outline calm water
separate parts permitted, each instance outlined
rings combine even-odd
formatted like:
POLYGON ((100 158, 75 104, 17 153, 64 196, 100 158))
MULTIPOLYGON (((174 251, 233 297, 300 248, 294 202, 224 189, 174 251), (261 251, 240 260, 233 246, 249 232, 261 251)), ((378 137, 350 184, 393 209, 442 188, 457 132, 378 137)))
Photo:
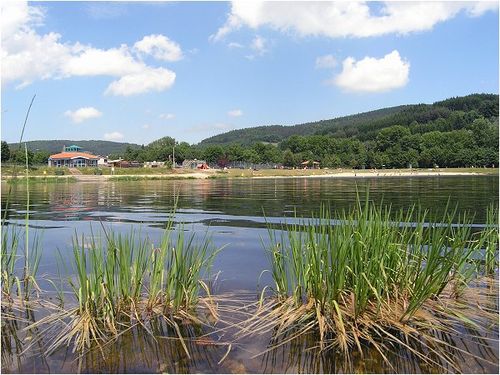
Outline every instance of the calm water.
MULTIPOLYGON (((30 229, 42 235, 43 251, 40 273, 53 278, 57 274, 58 254, 70 251, 73 234, 89 234, 91 229, 98 233, 101 225, 110 226, 117 232, 128 232, 131 227, 138 228, 154 240, 159 239, 177 198, 176 228, 203 234, 209 231, 216 246, 227 245, 215 260, 213 271, 220 271, 218 290, 222 292, 246 291, 255 294, 259 274, 269 266, 261 242, 267 238, 266 221, 277 222, 292 220, 294 215, 309 217, 324 202, 328 202, 332 211, 352 208, 358 193, 363 200, 369 190, 369 199, 375 202, 391 204, 394 209, 407 208, 414 204, 431 210, 430 218, 438 220, 447 204, 461 212, 468 212, 475 225, 484 224, 486 208, 491 203, 498 205, 498 177, 437 177, 346 179, 323 178, 148 181, 63 184, 33 184, 30 188, 30 229)), ((377 372, 395 371, 383 366, 376 353, 367 361, 360 361, 359 368, 346 368, 333 356, 307 354, 302 348, 307 343, 295 342, 277 352, 251 359, 268 345, 271 339, 270 335, 250 339, 233 348, 221 366, 217 364, 227 348, 210 345, 193 345, 194 357, 188 360, 177 345, 166 340, 154 341, 139 332, 131 332, 121 338, 106 361, 98 355, 86 358, 80 369, 85 372, 322 372, 350 371, 377 372)), ((34 356, 19 361, 5 357, 2 366, 3 371, 42 372, 73 372, 79 368, 70 352, 59 351, 49 358, 34 356)), ((2 183, 2 216, 5 212, 9 224, 22 226, 26 209, 26 187, 2 183), (10 202, 6 213, 5 207, 9 190, 10 202)), ((463 369, 468 372, 498 371, 498 350, 481 355, 492 359, 493 365, 463 363, 463 369)), ((433 371, 419 366, 417 362, 404 360, 398 366, 400 372, 433 371)), ((263 277, 261 285, 271 281, 263 277)))

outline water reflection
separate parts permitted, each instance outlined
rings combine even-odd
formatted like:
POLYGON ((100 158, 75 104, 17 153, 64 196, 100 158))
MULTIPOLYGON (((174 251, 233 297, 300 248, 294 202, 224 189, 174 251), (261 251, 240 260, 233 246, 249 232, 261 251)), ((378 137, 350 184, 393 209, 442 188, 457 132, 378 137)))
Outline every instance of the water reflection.
MULTIPOLYGON (((116 339, 100 347, 95 347, 82 354, 73 353, 70 347, 58 350, 46 358, 41 347, 43 340, 37 339, 38 346, 31 346, 26 348, 25 340, 19 338, 20 330, 20 323, 13 320, 7 320, 6 324, 2 324, 2 372, 15 372, 24 373, 28 372, 41 373, 59 372, 68 373, 82 372, 89 373, 105 372, 110 373, 187 373, 200 372, 209 373, 218 368, 218 363, 227 351, 227 345, 216 340, 199 327, 187 326, 181 326, 181 333, 184 339, 183 345, 174 331, 161 322, 152 322, 147 331, 139 327, 126 331, 116 339)), ((36 335, 34 331, 29 335, 36 335)))
POLYGON ((265 352, 262 356, 261 371, 265 373, 417 373, 442 373, 446 372, 457 373, 498 373, 498 333, 495 340, 487 332, 479 332, 473 329, 460 327, 465 330, 461 333, 449 334, 438 332, 433 333, 442 343, 427 342, 423 337, 415 338, 407 338, 400 334, 398 338, 408 346, 386 343, 379 343, 384 347, 382 351, 367 342, 362 342, 362 353, 355 347, 346 355, 331 349, 324 351, 320 351, 317 342, 317 336, 313 334, 308 334, 293 338, 296 332, 291 332, 285 337, 281 333, 278 338, 272 337, 265 352))
MULTIPOLYGON (((228 245, 215 260, 213 270, 221 272, 221 292, 255 291, 259 277, 268 264, 260 239, 267 239, 266 221, 277 222, 294 215, 307 216, 318 210, 320 202, 329 200, 332 210, 349 209, 354 205, 358 192, 363 200, 368 185, 372 201, 390 203, 395 211, 416 204, 434 211, 434 219, 439 219, 448 200, 459 212, 470 211, 476 224, 484 223, 486 207, 492 203, 498 205, 498 177, 476 177, 337 179, 325 178, 303 179, 260 179, 149 181, 61 184, 33 184, 30 188, 31 228, 43 228, 43 254, 39 272, 57 278, 57 252, 71 251, 71 237, 74 233, 89 234, 91 222, 94 228, 100 228, 100 221, 112 226, 117 233, 127 232, 140 224, 144 234, 154 241, 160 237, 177 197, 178 201, 176 222, 185 224, 184 230, 210 234, 216 247, 228 245)), ((33 346, 26 352, 25 340, 27 335, 36 336, 36 332, 20 334, 26 324, 6 319, 2 310, 2 372, 176 372, 275 372, 307 373, 326 372, 457 372, 457 363, 461 372, 498 372, 498 324, 492 324, 489 332, 477 332, 468 327, 456 326, 457 333, 441 337, 444 342, 452 344, 456 350, 447 345, 435 349, 454 360, 449 360, 426 349, 420 348, 436 363, 430 366, 402 347, 391 347, 385 354, 392 366, 386 364, 381 354, 366 344, 363 358, 354 350, 349 359, 337 353, 313 350, 315 343, 312 336, 305 336, 291 341, 261 356, 253 357, 274 345, 272 333, 235 344, 223 362, 228 346, 221 343, 221 335, 209 335, 202 329, 184 327, 187 345, 191 358, 187 356, 179 341, 161 324, 155 328, 155 337, 138 328, 128 331, 102 350, 89 351, 78 361, 70 349, 58 351, 48 358, 44 357, 40 348, 33 346)), ((8 224, 22 224, 26 207, 26 186, 13 184, 9 208, 2 198, 2 214, 6 214, 8 224)), ((483 288, 493 290, 497 285, 484 283, 483 288)), ((492 308, 498 311, 498 296, 492 303, 492 308)), ((2 194, 6 194, 8 187, 2 182, 2 194)), ((267 273, 261 279, 261 285, 266 285, 267 273)), ((222 339, 231 341, 229 333, 222 339)), ((415 341, 415 348, 424 344, 415 341)))
MULTIPOLYGON (((195 209, 208 214, 213 212, 236 216, 262 216, 277 217, 290 216, 296 208, 298 215, 310 215, 311 211, 317 211, 319 202, 328 200, 333 210, 349 209, 355 204, 357 192, 363 198, 368 187, 370 192, 370 198, 376 202, 385 202, 397 209, 416 204, 432 210, 438 219, 449 198, 451 206, 457 205, 460 212, 467 210, 475 215, 476 223, 484 222, 486 206, 490 203, 498 203, 498 178, 489 176, 456 177, 374 178, 358 180, 354 179, 315 178, 311 179, 248 179, 165 181, 149 181, 61 184, 35 184, 30 187, 31 212, 34 219, 69 220, 96 220, 94 212, 101 212, 100 220, 108 220, 116 212, 143 214, 170 212, 178 195, 178 209, 195 209)), ((12 189, 11 205, 7 215, 17 218, 26 207, 25 185, 14 185, 12 189)), ((6 194, 8 190, 6 184, 2 182, 2 193, 6 194)), ((4 200, 1 209, 5 210, 4 200)))

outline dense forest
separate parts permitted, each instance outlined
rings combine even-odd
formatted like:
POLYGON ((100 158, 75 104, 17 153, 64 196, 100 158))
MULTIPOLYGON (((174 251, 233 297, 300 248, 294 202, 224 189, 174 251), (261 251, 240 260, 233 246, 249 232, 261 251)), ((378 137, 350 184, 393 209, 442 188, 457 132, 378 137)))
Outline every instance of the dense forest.
POLYGON ((301 135, 301 136, 332 133, 329 129, 353 129, 358 126, 365 123, 384 118, 392 114, 397 113, 404 109, 407 106, 398 106, 342 117, 334 119, 324 120, 290 126, 275 125, 267 126, 263 126, 234 130, 208 138, 200 142, 200 145, 205 145, 239 143, 245 145, 250 145, 256 142, 278 143, 293 135, 301 135))
MULTIPOLYGON (((493 94, 474 94, 469 96, 452 98, 432 104, 409 105, 389 108, 333 119, 292 126, 267 126, 237 130, 206 139, 197 145, 190 145, 185 142, 176 142, 172 137, 164 137, 145 146, 126 145, 124 150, 111 153, 110 158, 123 157, 128 160, 147 161, 168 161, 175 152, 175 161, 180 164, 185 159, 203 159, 212 164, 222 166, 257 164, 280 165, 287 167, 300 167, 303 161, 319 161, 321 167, 382 168, 429 167, 443 167, 498 166, 498 119, 499 97, 493 94)), ((4 156, 2 143, 2 161, 4 156)))

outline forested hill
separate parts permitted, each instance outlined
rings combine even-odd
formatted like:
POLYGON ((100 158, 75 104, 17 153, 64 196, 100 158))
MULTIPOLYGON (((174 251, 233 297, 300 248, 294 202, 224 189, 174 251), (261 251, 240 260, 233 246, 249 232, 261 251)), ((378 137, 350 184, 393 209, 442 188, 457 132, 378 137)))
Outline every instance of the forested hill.
MULTIPOLYGON (((128 143, 97 140, 37 140, 35 141, 30 141, 26 142, 28 149, 34 152, 40 150, 46 151, 50 153, 56 153, 61 152, 64 146, 76 145, 82 147, 83 150, 98 155, 123 154, 126 150, 128 146, 133 149, 142 147, 140 145, 128 143)), ((9 148, 13 150, 17 149, 18 144, 9 144, 9 148)))
POLYGON ((200 142, 200 146, 229 144, 236 143, 244 145, 250 145, 256 142, 278 143, 294 135, 302 136, 317 135, 328 135, 338 138, 356 138, 362 141, 374 139, 381 129, 397 125, 408 127, 414 133, 423 133, 435 130, 448 131, 461 128, 460 124, 451 124, 464 114, 472 112, 472 116, 479 115, 485 118, 498 118, 498 109, 499 97, 495 94, 473 94, 462 97, 456 97, 429 104, 406 105, 381 109, 373 111, 337 118, 289 126, 276 125, 255 127, 235 130, 208 138, 200 142))

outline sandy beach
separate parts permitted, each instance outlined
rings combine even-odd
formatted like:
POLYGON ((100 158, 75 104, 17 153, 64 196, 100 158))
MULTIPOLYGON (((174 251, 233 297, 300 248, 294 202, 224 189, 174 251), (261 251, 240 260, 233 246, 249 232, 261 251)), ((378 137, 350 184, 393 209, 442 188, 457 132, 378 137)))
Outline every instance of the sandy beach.
MULTIPOLYGON (((129 181, 140 180, 199 179, 253 178, 260 179, 276 178, 280 179, 285 178, 371 178, 404 177, 475 176, 483 175, 488 176, 498 176, 498 169, 482 169, 478 168, 474 169, 446 169, 432 169, 412 170, 406 169, 402 170, 398 169, 370 170, 344 170, 340 169, 332 170, 303 170, 299 169, 293 170, 265 169, 267 170, 247 170, 233 169, 221 170, 189 171, 177 170, 173 173, 165 174, 131 174, 109 175, 70 175, 60 176, 59 178, 66 178, 71 177, 75 179, 79 182, 101 182, 127 180, 129 181)), ((44 178, 45 176, 29 176, 32 178, 44 178)), ((2 176, 2 179, 8 179, 12 176, 2 176)), ((59 176, 47 176, 53 179, 59 176)), ((22 178, 21 174, 17 176, 22 178)))

